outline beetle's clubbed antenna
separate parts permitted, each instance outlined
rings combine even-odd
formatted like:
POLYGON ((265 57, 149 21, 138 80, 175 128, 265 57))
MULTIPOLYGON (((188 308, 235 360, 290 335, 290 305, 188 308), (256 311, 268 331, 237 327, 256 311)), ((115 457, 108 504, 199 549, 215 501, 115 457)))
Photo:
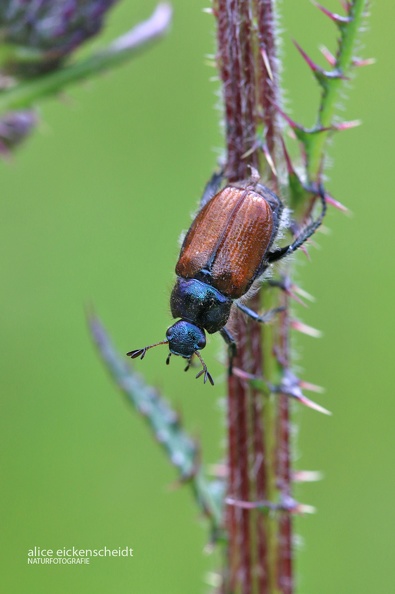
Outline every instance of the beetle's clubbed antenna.
MULTIPOLYGON (((195 351, 195 353, 198 357, 202 365, 203 369, 196 375, 196 379, 197 379, 202 375, 204 374, 204 383, 206 383, 207 379, 208 379, 212 386, 213 384, 214 386, 214 381, 211 375, 208 371, 207 367, 202 357, 198 351, 195 351)), ((188 367, 189 369, 189 363, 188 365, 187 369, 188 367)))
MULTIPOLYGON (((168 340, 165 340, 145 347, 142 349, 133 350, 125 354, 133 359, 140 357, 140 360, 144 358, 147 351, 147 350, 163 344, 168 344, 168 340)), ((168 360, 166 362, 168 365, 168 360)))
POLYGON ((275 250, 269 254, 267 259, 269 263, 273 263, 291 254, 301 247, 315 232, 322 223, 326 213, 327 208, 327 204, 325 192, 323 186, 319 184, 316 191, 318 196, 320 197, 322 208, 320 214, 315 221, 305 227, 292 244, 275 250))

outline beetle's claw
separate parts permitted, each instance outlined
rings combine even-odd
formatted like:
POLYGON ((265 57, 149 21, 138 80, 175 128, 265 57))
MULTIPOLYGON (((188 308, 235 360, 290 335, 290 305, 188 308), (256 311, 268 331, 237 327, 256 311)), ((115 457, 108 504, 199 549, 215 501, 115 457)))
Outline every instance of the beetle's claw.
POLYGON ((166 365, 169 365, 170 361, 171 353, 169 353, 166 359, 166 365))
POLYGON ((277 314, 285 311, 287 309, 283 306, 280 306, 267 311, 256 320, 260 322, 261 323, 266 323, 271 321, 276 315, 277 314))

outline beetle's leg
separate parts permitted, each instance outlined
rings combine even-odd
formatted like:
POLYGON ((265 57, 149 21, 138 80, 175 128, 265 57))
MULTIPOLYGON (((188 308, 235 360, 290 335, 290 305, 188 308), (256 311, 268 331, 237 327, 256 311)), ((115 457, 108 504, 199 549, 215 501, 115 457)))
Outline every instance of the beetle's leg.
POLYGON ((205 384, 208 379, 212 386, 213 384, 214 386, 214 381, 211 375, 208 371, 207 367, 199 351, 195 351, 194 353, 199 359, 202 365, 202 370, 196 375, 196 379, 197 379, 203 375, 204 377, 204 382, 205 384))
POLYGON ((284 280, 283 279, 279 280, 275 279, 270 279, 270 278, 266 280, 268 286, 275 287, 279 288, 285 291, 286 289, 286 284, 284 280))
POLYGON ((295 301, 305 307, 307 307, 305 300, 312 302, 314 301, 314 297, 306 291, 299 286, 295 285, 288 276, 284 276, 277 280, 269 278, 267 282, 268 286, 278 288, 290 297, 295 301))
POLYGON ((220 331, 220 333, 226 343, 228 347, 228 358, 229 362, 228 369, 228 374, 232 376, 233 360, 237 353, 237 347, 234 338, 230 332, 224 327, 220 331))
POLYGON ((266 312, 262 315, 260 315, 254 311, 243 304, 236 301, 235 304, 239 309, 251 318, 256 321, 260 323, 266 323, 272 320, 275 315, 280 312, 284 311, 285 307, 279 307, 271 309, 266 312))
POLYGON ((200 203, 200 209, 208 202, 217 194, 223 181, 224 173, 222 169, 218 172, 215 172, 207 183, 204 190, 200 203))
POLYGON ((278 261, 294 252, 303 245, 308 238, 311 237, 321 224, 326 213, 327 206, 324 189, 320 184, 318 187, 317 193, 320 198, 322 206, 322 209, 320 214, 315 221, 305 227, 297 237, 293 243, 287 246, 276 249, 269 253, 267 257, 267 262, 270 264, 278 261))

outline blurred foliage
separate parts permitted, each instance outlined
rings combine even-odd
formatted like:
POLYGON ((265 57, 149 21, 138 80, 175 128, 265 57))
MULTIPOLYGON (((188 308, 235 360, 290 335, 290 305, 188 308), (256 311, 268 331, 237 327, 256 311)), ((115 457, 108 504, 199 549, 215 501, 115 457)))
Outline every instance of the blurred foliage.
MULTIPOLYGON (((42 105, 40 128, 17 154, 11 165, 1 163, 1 344, 3 481, 1 550, 4 590, 18 594, 129 591, 147 593, 159 591, 199 593, 206 590, 201 577, 216 566, 216 558, 202 555, 206 537, 187 488, 172 489, 175 473, 105 374, 88 336, 83 308, 92 302, 122 352, 162 338, 170 320, 168 301, 178 249, 177 238, 188 225, 200 193, 215 164, 222 140, 215 103, 218 86, 204 56, 214 52, 213 18, 202 11, 206 4, 189 4, 176 0, 173 28, 169 36, 132 63, 42 105), (94 560, 86 567, 28 567, 27 550, 34 546, 56 548, 73 545, 83 548, 132 546, 134 558, 94 560)), ((364 126, 337 136, 329 153, 336 159, 327 189, 355 213, 351 219, 332 209, 326 223, 332 235, 319 235, 320 250, 310 250, 312 263, 299 256, 303 286, 318 299, 308 310, 296 309, 305 322, 323 329, 324 339, 296 338, 294 348, 305 379, 325 386, 328 392, 319 401, 335 413, 332 419, 295 407, 299 428, 297 468, 323 470, 324 481, 297 488, 297 499, 318 507, 318 515, 298 519, 298 531, 305 543, 298 555, 300 592, 357 592, 361 594, 388 591, 392 569, 392 528, 395 521, 392 502, 392 419, 395 413, 390 362, 393 334, 388 317, 393 292, 392 253, 381 245, 391 245, 390 158, 395 130, 390 117, 394 85, 390 46, 395 5, 385 0, 373 7, 370 29, 364 36, 364 57, 376 56, 377 66, 360 70, 344 104, 346 119, 362 118, 364 126)), ((216 461, 222 453, 221 381, 212 389, 184 373, 181 360, 166 368, 160 349, 135 366, 171 399, 191 433, 200 438, 208 461, 216 461)), ((334 49, 335 27, 307 1, 282 3, 284 35, 284 81, 288 111, 307 124, 314 113, 319 92, 291 41, 294 37, 313 58, 320 43, 334 49)), ((138 0, 118 3, 96 48, 150 14, 152 6, 138 0)), ((226 373, 217 359, 221 340, 214 337, 205 352, 214 376, 226 373)), ((329 9, 339 9, 335 0, 325 2, 329 9)))
POLYGON ((0 3, 0 31, 2 43, 1 52, 6 48, 10 59, 5 61, 9 69, 32 74, 53 69, 74 50, 86 40, 98 33, 102 27, 104 18, 109 8, 114 4, 115 0, 42 0, 38 2, 29 2, 17 0, 7 0, 0 3), (20 60, 23 54, 25 59, 20 60))

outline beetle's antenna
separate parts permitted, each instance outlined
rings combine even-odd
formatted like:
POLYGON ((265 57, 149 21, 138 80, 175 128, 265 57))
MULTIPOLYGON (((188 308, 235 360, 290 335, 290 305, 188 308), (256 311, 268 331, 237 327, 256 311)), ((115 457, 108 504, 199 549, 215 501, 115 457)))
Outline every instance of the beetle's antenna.
POLYGON ((165 340, 145 347, 142 349, 133 350, 125 354, 133 359, 140 357, 140 359, 143 359, 148 349, 161 345, 166 344, 168 344, 168 340, 165 340))
POLYGON ((203 369, 196 375, 196 379, 197 379, 202 375, 204 374, 204 383, 206 383, 207 379, 208 379, 212 386, 213 384, 214 386, 214 381, 211 375, 208 371, 207 367, 202 357, 198 351, 195 351, 195 353, 198 357, 202 365, 203 369))

